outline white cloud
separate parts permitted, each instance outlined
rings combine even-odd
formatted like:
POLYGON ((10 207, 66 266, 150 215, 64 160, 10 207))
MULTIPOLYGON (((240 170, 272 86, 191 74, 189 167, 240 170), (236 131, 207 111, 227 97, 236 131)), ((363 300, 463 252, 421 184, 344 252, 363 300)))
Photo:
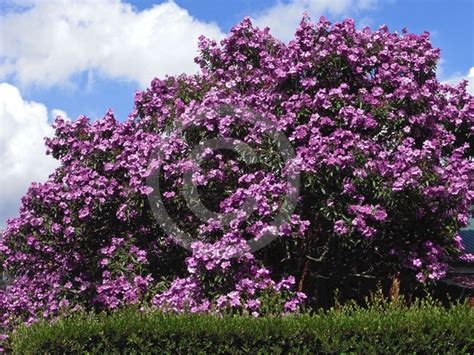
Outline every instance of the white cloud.
MULTIPOLYGON (((44 137, 53 135, 54 131, 48 122, 48 112, 46 106, 40 103, 24 100, 16 87, 6 83, 0 83, 0 217, 0 227, 9 218, 17 215, 21 197, 25 194, 32 181, 44 182, 58 164, 52 157, 45 154, 44 137)), ((60 113, 68 116, 64 111, 54 110, 56 114, 60 113)))
POLYGON ((198 70, 193 60, 197 53, 197 37, 202 34, 212 38, 220 38, 224 35, 216 24, 203 22, 195 19, 184 9, 171 1, 157 5, 143 11, 138 11, 129 4, 116 0, 48 0, 36 2, 27 10, 17 13, 8 13, 0 17, 0 54, 0 78, 12 78, 21 85, 36 84, 48 86, 70 84, 71 75, 84 72, 89 72, 88 83, 93 81, 92 71, 110 78, 133 80, 146 87, 155 76, 163 77, 167 74, 193 73, 198 70))
POLYGON ((334 16, 339 16, 346 15, 363 10, 371 9, 375 6, 376 0, 294 0, 287 3, 279 2, 274 6, 254 17, 255 23, 261 27, 269 27, 272 34, 284 41, 287 41, 292 38, 304 12, 306 12, 316 20, 324 13, 334 16))
POLYGON ((469 94, 474 95, 474 67, 471 67, 466 75, 463 75, 459 73, 457 73, 448 78, 442 81, 444 82, 442 83, 454 85, 459 83, 459 82, 463 80, 467 80, 468 81, 468 85, 467 90, 469 94))
POLYGON ((64 120, 69 121, 71 121, 71 119, 65 111, 58 109, 52 109, 51 112, 51 120, 57 119, 56 118, 57 116, 61 116, 64 120))

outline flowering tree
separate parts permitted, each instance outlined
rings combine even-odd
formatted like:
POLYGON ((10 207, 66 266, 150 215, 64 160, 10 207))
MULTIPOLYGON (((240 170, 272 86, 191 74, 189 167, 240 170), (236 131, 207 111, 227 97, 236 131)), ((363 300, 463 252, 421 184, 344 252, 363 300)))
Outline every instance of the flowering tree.
POLYGON ((329 279, 333 288, 345 286, 358 276, 390 277, 403 268, 421 282, 443 278, 448 258, 460 256, 459 228, 467 223, 468 209, 474 195, 471 178, 474 167, 469 139, 473 131, 474 98, 466 92, 466 82, 454 87, 439 83, 434 75, 440 51, 431 46, 428 34, 390 33, 387 28, 357 30, 350 19, 332 26, 324 17, 317 24, 304 17, 294 39, 286 45, 244 19, 221 43, 200 37, 199 75, 153 79, 150 88, 135 95, 135 109, 126 121, 118 122, 111 111, 94 123, 82 116, 72 123, 57 117, 55 137, 47 140, 48 152, 62 163, 44 184, 33 184, 22 201, 20 217, 10 220, 0 244, 2 266, 15 276, 11 285, 0 293, 0 320, 5 327, 18 319, 31 322, 39 316, 48 317, 79 308, 113 309, 123 304, 150 304, 165 310, 201 312, 240 311, 257 315, 264 311, 266 299, 279 298, 280 312, 296 311, 306 297, 317 302, 315 279, 329 279), (158 194, 168 215, 184 233, 194 240, 186 251, 156 216, 148 196, 158 194), (215 138, 239 141, 234 150, 204 148, 192 159, 194 149, 215 138), (289 140, 292 154, 285 154, 270 132, 275 130, 289 140), (188 195, 200 197, 200 208, 211 212, 208 219, 199 218, 188 195), (270 236, 274 240, 259 250, 246 241, 257 242, 270 236), (287 214, 275 225, 274 220, 283 208, 287 214), (288 196, 297 191, 299 197, 288 205, 288 196), (253 151, 252 157, 246 159, 245 146, 253 151), (156 185, 147 182, 154 176, 156 185))

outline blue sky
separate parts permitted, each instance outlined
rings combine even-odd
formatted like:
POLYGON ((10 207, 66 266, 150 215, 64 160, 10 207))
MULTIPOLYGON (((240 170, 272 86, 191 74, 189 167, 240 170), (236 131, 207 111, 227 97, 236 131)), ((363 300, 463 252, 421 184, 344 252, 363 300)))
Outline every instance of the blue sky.
POLYGON ((43 154, 42 137, 53 133, 48 126, 53 116, 59 113, 74 119, 82 113, 94 119, 102 116, 108 108, 112 108, 120 120, 125 119, 132 108, 134 92, 145 87, 154 76, 162 77, 166 74, 191 73, 197 70, 192 61, 196 53, 197 38, 202 32, 210 37, 221 37, 245 16, 250 16, 261 26, 269 26, 274 34, 282 40, 290 39, 303 12, 307 11, 315 21, 323 14, 333 22, 348 17, 354 18, 359 28, 367 25, 374 29, 385 23, 393 31, 400 31, 406 26, 411 33, 430 32, 433 44, 442 49, 442 59, 438 72, 439 80, 454 83, 464 78, 470 80, 471 93, 474 85, 474 0, 308 0, 276 1, 226 0, 176 0, 172 2, 163 1, 75 0, 62 1, 50 0, 3 0, 0 4, 0 159, 0 168, 3 174, 0 178, 1 207, 0 212, 0 228, 6 219, 16 215, 21 198, 31 181, 43 181, 56 164, 43 154))

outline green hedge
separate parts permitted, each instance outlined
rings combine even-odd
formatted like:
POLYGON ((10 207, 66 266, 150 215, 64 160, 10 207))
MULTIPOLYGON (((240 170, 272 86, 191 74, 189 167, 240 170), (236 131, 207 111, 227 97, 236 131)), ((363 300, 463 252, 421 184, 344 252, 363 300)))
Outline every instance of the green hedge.
POLYGON ((474 353, 474 310, 466 305, 459 304, 446 308, 427 302, 419 302, 409 307, 398 304, 381 303, 365 308, 350 306, 310 315, 255 318, 240 316, 226 316, 222 318, 208 315, 167 315, 157 312, 141 312, 131 309, 118 311, 110 314, 92 315, 78 315, 60 320, 52 324, 42 323, 18 329, 10 338, 10 349, 16 353, 122 353, 161 353, 165 354, 212 353, 306 353, 323 352, 394 353, 474 353))

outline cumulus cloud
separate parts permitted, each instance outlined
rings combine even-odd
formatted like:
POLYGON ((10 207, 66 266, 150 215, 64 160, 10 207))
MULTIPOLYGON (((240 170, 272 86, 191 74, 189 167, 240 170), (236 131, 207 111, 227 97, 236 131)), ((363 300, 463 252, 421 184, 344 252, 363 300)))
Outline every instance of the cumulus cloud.
POLYGON ((376 0, 294 0, 287 3, 279 1, 276 5, 266 10, 254 17, 254 21, 261 27, 270 27, 272 34, 284 41, 287 41, 293 37, 296 28, 301 20, 303 12, 307 12, 311 16, 316 18, 324 14, 328 14, 334 16, 340 16, 358 12, 358 11, 371 9, 375 6, 376 0))
MULTIPOLYGON (((4 225, 6 219, 17 215, 21 197, 25 194, 32 181, 44 182, 57 165, 57 161, 45 154, 44 137, 53 135, 54 131, 48 122, 48 111, 45 105, 31 101, 25 101, 16 87, 6 83, 0 83, 0 189, 0 228, 4 225)), ((63 114, 67 117, 66 112, 59 110, 53 110, 54 114, 63 114)))
POLYGON ((71 119, 65 111, 58 109, 52 109, 51 112, 51 119, 53 120, 57 118, 55 117, 61 116, 64 120, 71 121, 71 119))
POLYGON ((474 67, 471 67, 468 72, 467 74, 463 75, 459 73, 455 74, 443 81, 443 83, 454 85, 459 83, 459 82, 463 80, 467 80, 468 82, 467 92, 474 96, 474 67))
POLYGON ((144 86, 148 85, 151 79, 169 74, 192 73, 198 71, 193 59, 197 54, 197 37, 202 34, 212 38, 220 38, 224 35, 216 24, 199 21, 172 1, 156 5, 143 11, 136 10, 132 5, 116 0, 49 0, 31 2, 22 12, 8 12, 0 17, 0 54, 0 78, 14 79, 20 85, 38 84, 47 86, 70 83, 73 75, 86 72, 93 78, 92 71, 113 79, 122 79, 135 81, 144 86))

